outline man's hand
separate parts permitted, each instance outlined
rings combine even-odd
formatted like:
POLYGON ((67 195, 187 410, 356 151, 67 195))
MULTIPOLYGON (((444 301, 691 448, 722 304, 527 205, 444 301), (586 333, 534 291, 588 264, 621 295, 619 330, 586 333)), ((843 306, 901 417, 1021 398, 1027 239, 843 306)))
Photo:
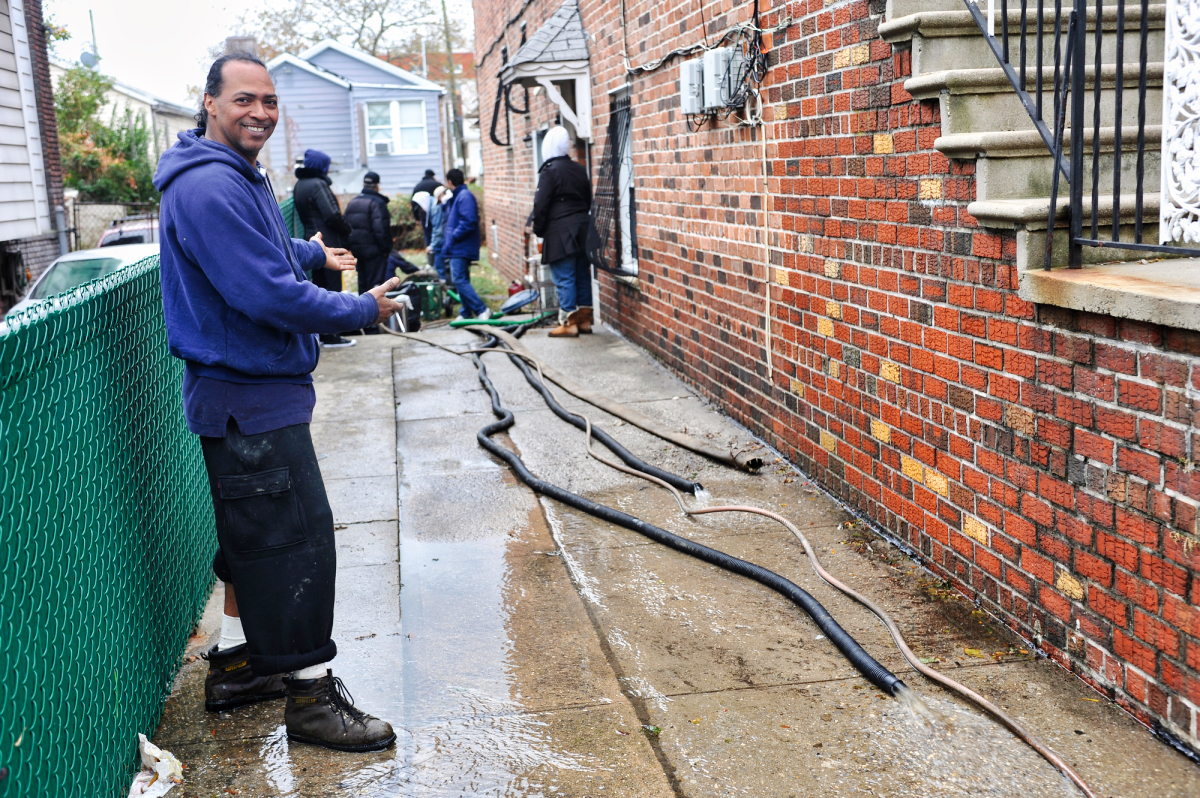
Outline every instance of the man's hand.
POLYGON ((395 289, 400 285, 400 280, 397 276, 392 278, 367 292, 377 301, 379 312, 377 322, 385 320, 401 310, 403 306, 393 300, 386 297, 386 293, 395 289))
POLYGON ((325 268, 340 271, 349 271, 354 269, 357 261, 347 249, 341 248, 330 248, 324 243, 322 233, 318 232, 310 241, 320 244, 326 255, 325 268))

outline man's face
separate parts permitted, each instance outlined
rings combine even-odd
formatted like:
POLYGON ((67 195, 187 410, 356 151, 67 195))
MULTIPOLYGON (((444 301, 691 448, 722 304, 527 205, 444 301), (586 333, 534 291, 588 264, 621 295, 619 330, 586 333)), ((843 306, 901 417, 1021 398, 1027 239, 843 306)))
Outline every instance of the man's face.
POLYGON ((223 84, 219 97, 205 94, 204 103, 209 117, 206 134, 210 139, 227 145, 244 157, 253 165, 259 153, 272 133, 278 120, 278 103, 272 79, 265 68, 256 64, 242 61, 231 61, 223 66, 223 84))

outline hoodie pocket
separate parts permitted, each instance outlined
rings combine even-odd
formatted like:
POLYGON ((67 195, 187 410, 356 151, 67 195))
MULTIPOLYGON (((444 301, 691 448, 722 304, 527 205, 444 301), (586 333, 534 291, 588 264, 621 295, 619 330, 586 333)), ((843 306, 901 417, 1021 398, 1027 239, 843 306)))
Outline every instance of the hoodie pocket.
POLYGON ((285 467, 246 475, 218 477, 218 488, 224 516, 224 544, 229 545, 236 553, 247 555, 268 555, 285 548, 302 544, 307 540, 298 500, 290 479, 289 469, 285 467))

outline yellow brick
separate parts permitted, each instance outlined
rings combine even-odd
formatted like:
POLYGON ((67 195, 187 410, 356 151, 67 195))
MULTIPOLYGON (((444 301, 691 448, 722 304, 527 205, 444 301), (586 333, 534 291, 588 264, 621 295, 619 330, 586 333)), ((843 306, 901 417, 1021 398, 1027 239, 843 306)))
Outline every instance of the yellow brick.
POLYGON ((775 269, 775 281, 777 284, 786 286, 790 284, 789 275, 787 271, 783 269, 775 269))
POLYGON ((871 420, 871 433, 874 438, 886 443, 890 443, 890 427, 881 421, 877 420, 871 420))
POLYGON ((793 379, 790 382, 790 390, 800 397, 803 398, 805 394, 805 386, 797 380, 793 379))
POLYGON ((924 468, 922 464, 915 460, 907 456, 902 456, 901 459, 902 472, 908 477, 918 483, 923 482, 924 472, 924 468))
POLYGON ((826 300, 826 315, 833 319, 841 319, 841 307, 835 302, 826 300))
POLYGON ((873 150, 875 154, 890 154, 894 153, 894 147, 893 136, 890 134, 875 135, 873 141, 873 150))
POLYGON ((859 65, 864 64, 870 61, 870 44, 861 44, 850 49, 852 65, 859 65))
POLYGON ((946 477, 940 473, 932 469, 927 469, 925 476, 925 484, 933 491, 943 497, 948 497, 948 481, 946 477))
POLYGON ((971 538, 984 545, 988 545, 989 535, 987 527, 980 521, 974 517, 964 516, 963 527, 963 534, 971 538))
POLYGON ((834 379, 839 379, 839 362, 835 360, 827 360, 827 366, 828 376, 834 379))
POLYGON ((824 266, 824 272, 826 277, 837 279, 840 276, 840 264, 832 260, 826 260, 824 266))
POLYGON ((885 380, 896 383, 900 382, 900 369, 898 364, 888 361, 882 361, 880 371, 880 377, 885 380))
POLYGON ((1082 584, 1065 571, 1060 571, 1056 584, 1058 590, 1074 600, 1082 600, 1084 597, 1084 589, 1082 584))
POLYGON ((934 200, 941 199, 943 186, 941 180, 937 179, 923 179, 919 181, 919 199, 924 200, 934 200))
POLYGON ((802 253, 813 253, 814 251, 813 236, 807 234, 799 236, 798 251, 802 253))
POLYGON ((832 434, 826 431, 822 430, 820 436, 821 446, 832 453, 836 453, 836 448, 837 440, 832 434))
POLYGON ((818 334, 827 337, 832 337, 834 332, 833 323, 830 319, 822 317, 817 320, 817 330, 818 334))
POLYGON ((1005 423, 1016 431, 1026 435, 1034 435, 1036 428, 1035 418, 1032 410, 1008 403, 1005 407, 1004 414, 1005 423))
POLYGON ((850 66, 852 54, 852 48, 849 48, 838 51, 834 56, 833 65, 833 69, 841 69, 850 66))

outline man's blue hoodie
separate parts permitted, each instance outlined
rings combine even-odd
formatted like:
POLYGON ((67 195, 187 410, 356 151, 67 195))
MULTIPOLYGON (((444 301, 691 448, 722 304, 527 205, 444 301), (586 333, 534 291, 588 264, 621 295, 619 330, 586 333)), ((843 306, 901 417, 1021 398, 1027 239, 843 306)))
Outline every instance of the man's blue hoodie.
POLYGON ((326 291, 305 279, 304 270, 323 267, 325 256, 319 244, 290 238, 266 177, 228 146, 199 137, 196 130, 179 133, 178 143, 163 154, 153 183, 162 195, 160 211, 160 247, 163 303, 170 353, 185 360, 191 376, 244 384, 309 383, 320 353, 316 333, 335 333, 374 324, 379 306, 371 296, 326 291))

